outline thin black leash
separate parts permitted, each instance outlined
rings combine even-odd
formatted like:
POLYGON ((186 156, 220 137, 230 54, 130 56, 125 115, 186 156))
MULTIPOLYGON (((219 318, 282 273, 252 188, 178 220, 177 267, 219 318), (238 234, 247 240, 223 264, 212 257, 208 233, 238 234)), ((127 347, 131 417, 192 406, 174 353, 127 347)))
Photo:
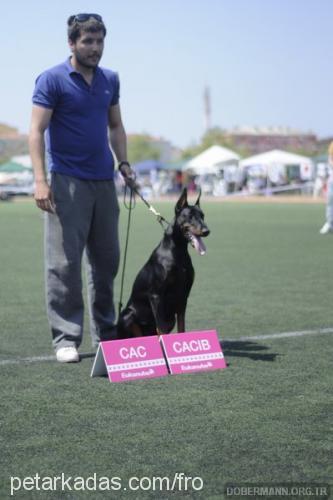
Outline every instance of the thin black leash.
POLYGON ((126 236, 124 253, 123 268, 122 267, 121 285, 120 296, 118 308, 118 318, 119 318, 123 305, 122 300, 123 296, 124 280, 127 256, 129 237, 132 210, 134 209, 136 204, 134 195, 132 190, 130 187, 130 200, 128 205, 126 199, 127 186, 125 183, 124 194, 124 205, 128 212, 128 216, 126 236))
POLYGON ((139 191, 135 188, 134 187, 134 191, 140 198, 152 213, 157 217, 157 220, 161 225, 163 229, 163 223, 165 223, 169 226, 169 222, 158 212, 156 210, 152 205, 148 203, 148 201, 144 199, 144 198, 139 191))
POLYGON ((128 204, 126 200, 127 187, 126 183, 124 191, 124 205, 128 212, 128 216, 126 236, 124 254, 122 273, 121 280, 121 286, 119 303, 118 310, 118 318, 119 318, 123 305, 122 301, 123 295, 124 281, 127 258, 129 238, 131 219, 132 212, 136 205, 135 194, 137 194, 144 203, 153 214, 157 217, 157 220, 161 225, 163 229, 163 223, 169 224, 169 222, 151 205, 145 199, 137 189, 133 187, 129 187, 130 191, 130 199, 128 204))

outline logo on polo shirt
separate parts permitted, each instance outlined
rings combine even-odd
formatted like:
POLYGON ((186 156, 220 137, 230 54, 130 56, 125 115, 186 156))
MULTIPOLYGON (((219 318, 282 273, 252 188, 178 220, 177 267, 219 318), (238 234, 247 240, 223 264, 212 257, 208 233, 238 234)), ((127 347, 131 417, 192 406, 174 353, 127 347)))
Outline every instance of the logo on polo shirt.
POLYGON ((105 94, 110 94, 110 91, 109 90, 105 90, 105 94))

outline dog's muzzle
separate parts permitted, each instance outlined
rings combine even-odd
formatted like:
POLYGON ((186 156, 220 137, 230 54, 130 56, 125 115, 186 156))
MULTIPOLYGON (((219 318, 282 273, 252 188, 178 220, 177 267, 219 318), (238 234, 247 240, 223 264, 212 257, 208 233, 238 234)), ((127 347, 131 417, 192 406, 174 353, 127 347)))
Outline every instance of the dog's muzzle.
POLYGON ((201 256, 205 255, 206 251, 206 247, 202 240, 202 237, 206 237, 208 236, 210 232, 208 228, 204 228, 200 233, 201 234, 194 234, 194 233, 190 231, 187 233, 188 239, 191 245, 201 256))

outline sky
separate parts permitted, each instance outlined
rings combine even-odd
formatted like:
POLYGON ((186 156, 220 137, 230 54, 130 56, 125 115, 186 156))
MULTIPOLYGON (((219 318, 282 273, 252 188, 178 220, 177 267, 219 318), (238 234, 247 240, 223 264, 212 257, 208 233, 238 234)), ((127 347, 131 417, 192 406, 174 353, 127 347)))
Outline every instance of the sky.
POLYGON ((101 14, 108 29, 104 53, 100 65, 118 71, 121 83, 121 110, 127 133, 145 133, 171 141, 175 146, 184 147, 198 143, 204 132, 204 114, 203 93, 206 85, 210 88, 212 113, 211 125, 227 129, 237 126, 286 126, 316 133, 320 137, 333 136, 333 119, 330 115, 333 89, 332 49, 333 45, 333 0, 96 0, 92 1, 80 0, 49 2, 38 0, 11 0, 2 7, 0 36, 1 64, 0 122, 17 127, 23 133, 28 132, 31 112, 31 97, 36 77, 44 70, 62 62, 70 55, 66 33, 66 22, 69 15, 81 12, 95 12, 101 14))

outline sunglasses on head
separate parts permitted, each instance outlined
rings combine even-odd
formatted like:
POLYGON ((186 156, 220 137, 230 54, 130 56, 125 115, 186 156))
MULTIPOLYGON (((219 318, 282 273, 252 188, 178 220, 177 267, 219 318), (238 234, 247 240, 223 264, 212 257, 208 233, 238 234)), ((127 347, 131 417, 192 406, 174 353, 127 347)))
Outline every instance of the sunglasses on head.
POLYGON ((99 15, 94 13, 82 13, 70 17, 69 21, 69 25, 73 24, 75 22, 80 22, 78 23, 85 22, 91 18, 92 17, 99 22, 103 22, 102 18, 103 17, 99 15))

